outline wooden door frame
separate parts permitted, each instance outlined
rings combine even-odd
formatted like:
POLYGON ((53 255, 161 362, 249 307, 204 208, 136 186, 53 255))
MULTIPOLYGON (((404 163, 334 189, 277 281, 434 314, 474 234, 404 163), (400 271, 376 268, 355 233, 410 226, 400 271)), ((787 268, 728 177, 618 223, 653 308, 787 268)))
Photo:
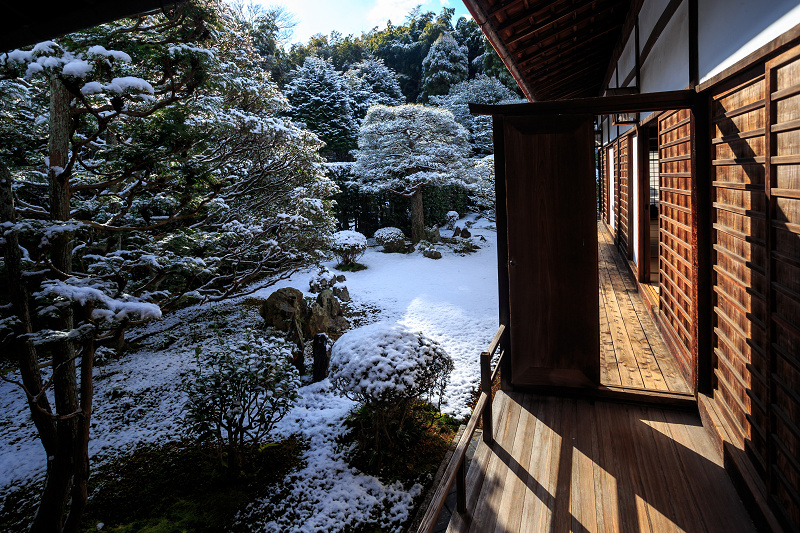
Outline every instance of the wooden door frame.
MULTIPOLYGON (((692 170, 692 246, 695 259, 692 271, 693 329, 692 357, 696 366, 693 387, 696 396, 698 390, 707 390, 710 385, 710 370, 711 364, 710 345, 711 333, 708 329, 711 297, 708 280, 711 276, 710 253, 710 203, 710 141, 708 137, 710 115, 708 95, 688 90, 588 98, 503 105, 470 104, 470 113, 477 115, 493 115, 495 122, 495 140, 496 188, 497 198, 505 198, 505 175, 502 153, 497 151, 498 145, 503 143, 502 136, 497 134, 497 126, 503 122, 503 117, 519 116, 536 117, 559 115, 607 115, 626 112, 650 112, 689 109, 693 117, 692 170)), ((498 246, 500 323, 509 327, 511 319, 508 304, 508 249, 498 246)), ((498 241, 507 241, 507 214, 503 207, 501 215, 498 201, 498 241)), ((504 386, 510 386, 512 376, 510 364, 504 366, 504 386)), ((639 157, 639 165, 646 165, 650 157, 639 157)), ((639 150, 644 150, 648 143, 640 143, 639 150)), ((649 171, 640 174, 639 179, 649 175, 649 171)), ((642 192, 649 190, 649 180, 646 188, 641 186, 642 192)), ((641 205, 649 205, 649 201, 641 205)), ((641 221, 649 220, 649 216, 641 221)))

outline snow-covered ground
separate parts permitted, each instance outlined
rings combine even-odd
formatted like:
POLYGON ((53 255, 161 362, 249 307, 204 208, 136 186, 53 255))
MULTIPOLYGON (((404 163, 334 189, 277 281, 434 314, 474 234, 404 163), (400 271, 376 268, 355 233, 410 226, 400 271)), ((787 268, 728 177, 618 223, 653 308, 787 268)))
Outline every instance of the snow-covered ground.
MULTIPOLYGON (((479 378, 478 354, 488 345, 497 327, 496 231, 485 219, 478 219, 470 230, 482 249, 462 257, 442 247, 443 259, 433 260, 417 254, 383 254, 378 246, 369 249, 360 261, 369 269, 346 274, 352 309, 362 314, 364 323, 379 321, 399 322, 439 342, 456 364, 443 400, 442 410, 461 417, 469 413, 466 404, 479 378)), ((172 440, 181 435, 182 382, 193 362, 194 347, 216 342, 215 323, 229 335, 243 334, 247 327, 258 328, 261 323, 256 307, 246 304, 289 285, 310 295, 308 281, 314 272, 306 271, 240 300, 221 304, 196 306, 179 311, 130 333, 129 339, 141 339, 135 352, 95 369, 95 397, 90 449, 95 466, 139 443, 172 440)), ((275 430, 275 437, 297 434, 309 442, 302 469, 286 478, 287 494, 277 503, 266 493, 239 518, 259 531, 335 531, 377 516, 382 528, 391 529, 405 520, 413 500, 421 490, 420 486, 387 485, 348 467, 334 441, 342 431, 342 422, 354 403, 333 394, 328 380, 301 388, 301 399, 275 430), (264 513, 263 506, 270 506, 272 512, 264 513)), ((0 383, 0 500, 17 487, 42 479, 46 462, 21 392, 12 384, 0 383)))

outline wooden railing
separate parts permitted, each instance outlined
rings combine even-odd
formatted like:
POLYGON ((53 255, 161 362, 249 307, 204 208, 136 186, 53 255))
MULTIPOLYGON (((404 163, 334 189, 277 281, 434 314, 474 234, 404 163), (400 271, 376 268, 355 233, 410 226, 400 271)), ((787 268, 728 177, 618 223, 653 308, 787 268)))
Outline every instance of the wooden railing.
POLYGON ((483 418, 483 440, 487 445, 491 445, 493 439, 492 424, 492 384, 495 380, 504 353, 502 350, 494 371, 491 370, 491 360, 497 350, 505 330, 505 326, 501 325, 490 344, 489 349, 480 355, 481 384, 481 393, 470 418, 444 473, 443 477, 418 529, 418 533, 431 533, 436 522, 454 481, 456 482, 457 500, 457 512, 462 513, 466 512, 466 468, 465 463, 467 449, 477 428, 479 419, 483 418))

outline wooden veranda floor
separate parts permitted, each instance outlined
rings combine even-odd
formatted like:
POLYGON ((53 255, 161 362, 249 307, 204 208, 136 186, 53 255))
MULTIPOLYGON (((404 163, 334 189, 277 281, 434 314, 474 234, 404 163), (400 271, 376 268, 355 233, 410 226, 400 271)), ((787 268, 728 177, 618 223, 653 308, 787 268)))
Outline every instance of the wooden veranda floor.
POLYGON ((620 386, 681 393, 691 393, 674 357, 667 347, 637 290, 636 283, 623 259, 617 251, 609 234, 602 221, 598 221, 600 334, 601 356, 601 381, 603 385, 620 386))
POLYGON ((696 414, 635 405, 499 391, 494 399, 495 441, 492 446, 480 443, 467 473, 467 514, 453 514, 447 532, 503 533, 648 531, 661 533, 674 531, 747 532, 755 530, 696 414))

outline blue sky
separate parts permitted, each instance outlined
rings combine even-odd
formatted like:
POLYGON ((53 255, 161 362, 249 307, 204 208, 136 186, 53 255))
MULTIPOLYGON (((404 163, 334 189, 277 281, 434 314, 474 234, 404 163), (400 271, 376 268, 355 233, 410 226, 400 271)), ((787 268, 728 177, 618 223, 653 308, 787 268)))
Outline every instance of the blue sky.
POLYGON ((306 42, 310 36, 317 33, 328 34, 335 30, 345 35, 352 34, 356 36, 377 26, 383 27, 389 19, 395 24, 401 24, 407 13, 417 5, 421 5, 424 11, 440 12, 443 7, 456 8, 454 23, 459 16, 470 16, 462 0, 278 0, 255 0, 264 5, 282 5, 293 14, 298 23, 294 30, 291 42, 306 42))

